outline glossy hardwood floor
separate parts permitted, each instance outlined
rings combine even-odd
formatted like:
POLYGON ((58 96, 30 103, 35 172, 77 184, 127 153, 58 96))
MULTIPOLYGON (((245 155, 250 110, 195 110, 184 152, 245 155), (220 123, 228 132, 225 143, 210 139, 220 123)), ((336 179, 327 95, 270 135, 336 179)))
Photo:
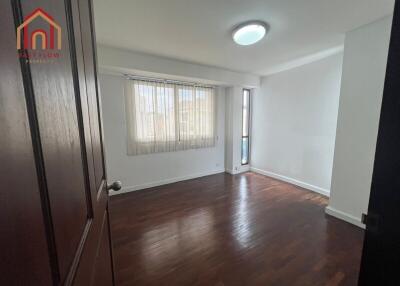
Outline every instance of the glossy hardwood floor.
POLYGON ((110 211, 117 285, 205 285, 215 286, 242 285, 356 285, 360 262, 363 238, 363 231, 349 224, 325 215, 326 198, 295 186, 253 173, 248 173, 235 176, 220 174, 112 197, 110 205, 110 211))

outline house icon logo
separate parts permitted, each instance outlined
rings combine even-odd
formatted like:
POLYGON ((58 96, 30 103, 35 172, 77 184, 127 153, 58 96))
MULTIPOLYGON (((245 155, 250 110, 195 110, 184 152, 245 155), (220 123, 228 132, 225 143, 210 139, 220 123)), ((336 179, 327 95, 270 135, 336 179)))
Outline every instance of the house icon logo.
POLYGON ((49 50, 47 49, 56 50, 54 49, 61 50, 62 36, 61 32, 61 28, 54 20, 50 15, 40 8, 38 8, 35 10, 25 18, 22 24, 18 26, 16 38, 17 38, 17 49, 19 50, 23 49, 28 50, 28 49, 35 50, 39 49, 44 50, 49 50), (32 29, 32 22, 41 18, 47 24, 45 29, 39 28, 32 29), (40 47, 38 47, 39 40, 40 38, 40 47))

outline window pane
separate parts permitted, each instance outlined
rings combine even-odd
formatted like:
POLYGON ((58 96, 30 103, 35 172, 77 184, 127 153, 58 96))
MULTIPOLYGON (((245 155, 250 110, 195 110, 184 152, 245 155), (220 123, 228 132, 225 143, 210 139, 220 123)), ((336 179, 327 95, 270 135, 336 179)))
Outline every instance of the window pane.
POLYGON ((243 93, 243 108, 247 108, 248 107, 249 99, 250 93, 249 95, 249 90, 244 90, 243 93))
POLYGON ((184 87, 179 87, 178 90, 179 110, 178 108, 179 114, 179 127, 180 141, 185 140, 189 140, 195 134, 194 123, 195 121, 193 116, 195 109, 195 102, 193 93, 193 89, 184 87))
POLYGON ((242 144, 241 157, 241 161, 242 165, 248 164, 249 160, 249 129, 250 107, 250 91, 246 89, 243 90, 242 107, 242 144))
POLYGON ((189 85, 169 83, 162 81, 150 81, 135 80, 127 82, 125 90, 126 101, 128 105, 126 110, 128 134, 128 154, 132 155, 136 155, 160 152, 177 151, 195 148, 202 148, 215 146, 215 90, 211 87, 202 87, 194 85, 189 85))
POLYGON ((136 107, 136 122, 137 136, 139 140, 144 141, 149 141, 154 140, 153 116, 154 108, 154 104, 153 100, 154 98, 153 87, 145 83, 143 84, 139 84, 135 85, 135 102, 137 102, 136 107))
POLYGON ((249 146, 248 142, 249 144, 249 139, 247 138, 242 138, 242 158, 241 162, 244 166, 244 164, 248 164, 248 156, 249 146))
POLYGON ((248 136, 249 125, 247 124, 249 123, 248 120, 249 116, 248 113, 248 109, 245 109, 244 107, 243 112, 243 119, 242 119, 243 121, 242 136, 248 136))
POLYGON ((242 116, 242 136, 249 136, 249 108, 250 98, 250 94, 249 90, 245 90, 247 89, 243 90, 243 97, 242 116))
POLYGON ((175 136, 174 107, 174 94, 173 87, 166 85, 158 85, 151 83, 143 83, 139 84, 135 84, 136 120, 136 136, 138 141, 143 142, 174 140, 175 136))
POLYGON ((191 87, 183 87, 178 87, 178 96, 179 106, 178 110, 179 126, 179 141, 201 140, 214 138, 214 92, 211 88, 191 87))

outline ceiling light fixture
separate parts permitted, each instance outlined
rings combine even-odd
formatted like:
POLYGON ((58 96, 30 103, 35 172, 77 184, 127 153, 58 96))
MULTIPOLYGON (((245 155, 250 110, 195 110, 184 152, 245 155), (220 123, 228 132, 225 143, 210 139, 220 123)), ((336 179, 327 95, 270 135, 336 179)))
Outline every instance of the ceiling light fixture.
POLYGON ((261 40, 269 30, 269 26, 267 23, 260 21, 250 21, 241 24, 234 29, 232 35, 233 39, 237 44, 246 46, 254 44, 261 40))

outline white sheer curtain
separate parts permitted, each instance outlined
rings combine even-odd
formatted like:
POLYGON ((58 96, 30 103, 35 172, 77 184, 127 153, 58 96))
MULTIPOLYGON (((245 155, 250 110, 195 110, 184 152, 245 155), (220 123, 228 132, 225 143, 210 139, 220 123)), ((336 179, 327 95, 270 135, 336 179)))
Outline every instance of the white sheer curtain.
POLYGON ((215 145, 215 115, 216 111, 215 96, 215 92, 213 88, 162 82, 126 79, 125 88, 126 112, 127 126, 127 149, 128 155, 135 155, 210 147, 215 145))

